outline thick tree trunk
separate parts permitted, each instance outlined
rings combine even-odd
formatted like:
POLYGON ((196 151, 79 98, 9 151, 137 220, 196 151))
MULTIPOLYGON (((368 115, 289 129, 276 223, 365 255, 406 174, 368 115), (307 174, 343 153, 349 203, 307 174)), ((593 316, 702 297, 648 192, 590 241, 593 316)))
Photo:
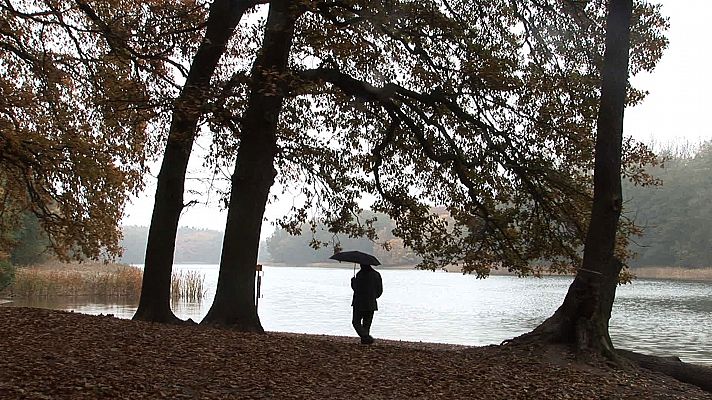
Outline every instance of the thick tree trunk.
POLYGON ((237 162, 232 179, 231 193, 216 294, 209 312, 201 323, 215 325, 227 325, 241 330, 263 332, 255 304, 255 275, 261 226, 269 192, 275 178, 274 159, 277 150, 276 133, 284 96, 278 89, 279 85, 275 78, 285 73, 294 32, 294 25, 299 13, 297 6, 286 0, 272 0, 270 7, 262 49, 253 66, 251 90, 243 120, 240 146, 238 151, 237 162))
POLYGON ((562 304, 554 314, 533 331, 509 342, 533 340, 573 344, 577 350, 596 352, 616 361, 622 357, 643 368, 662 373, 684 382, 695 385, 712 393, 712 368, 682 362, 677 358, 651 356, 624 350, 614 350, 609 334, 609 322, 622 263, 614 255, 616 230, 622 206, 621 181, 620 182, 623 119, 628 71, 628 59, 632 0, 611 0, 609 4, 602 84, 601 103, 598 116, 594 179, 594 196, 591 220, 585 241, 583 266, 578 272, 562 304))
POLYGON ((174 250, 179 217, 183 207, 183 196, 186 171, 196 132, 197 123, 203 110, 211 79, 228 41, 232 35, 237 24, 246 10, 253 5, 253 1, 216 0, 210 8, 205 37, 194 58, 185 84, 174 105, 173 116, 163 160, 158 177, 154 206, 148 238, 142 288, 139 305, 133 319, 160 322, 179 322, 170 308, 170 287, 174 250))
POLYGON ((608 332, 608 326, 619 274, 622 264, 614 255, 617 228, 622 206, 621 181, 621 160, 623 121, 628 73, 630 38, 630 24, 632 12, 632 0, 611 0, 608 9, 606 40, 602 78, 601 100, 598 117, 595 153, 594 194, 591 218, 585 242, 583 264, 570 287, 563 304, 554 314, 531 333, 535 336, 542 335, 553 341, 575 344, 578 349, 599 352, 609 357, 616 357, 608 332))

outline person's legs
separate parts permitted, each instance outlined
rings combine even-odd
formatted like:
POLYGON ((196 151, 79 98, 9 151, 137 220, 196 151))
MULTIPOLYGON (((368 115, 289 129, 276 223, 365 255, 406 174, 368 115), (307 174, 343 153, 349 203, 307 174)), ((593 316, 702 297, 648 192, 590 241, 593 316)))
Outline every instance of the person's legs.
POLYGON ((362 311, 362 317, 363 321, 362 325, 364 334, 361 338, 361 344, 372 344, 374 341, 373 337, 370 334, 370 328, 374 314, 374 310, 368 311, 362 311))
POLYGON ((374 310, 369 310, 371 311, 362 311, 362 316, 363 320, 362 324, 363 328, 363 332, 365 333, 365 336, 370 336, 370 329, 374 315, 374 310))
POLYGON ((362 338, 368 335, 368 333, 364 333, 364 328, 362 324, 363 314, 362 315, 363 312, 354 307, 353 309, 353 313, 352 324, 357 334, 362 338))

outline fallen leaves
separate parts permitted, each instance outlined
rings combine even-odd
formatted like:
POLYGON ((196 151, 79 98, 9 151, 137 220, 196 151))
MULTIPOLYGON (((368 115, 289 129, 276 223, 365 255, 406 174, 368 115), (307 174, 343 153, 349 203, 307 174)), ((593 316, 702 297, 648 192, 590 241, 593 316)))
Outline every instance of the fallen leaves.
POLYGON ((639 370, 617 371, 602 366, 582 365, 564 357, 557 362, 538 354, 536 349, 507 346, 468 347, 406 342, 380 341, 370 346, 359 345, 357 338, 271 333, 263 335, 196 326, 174 326, 38 309, 0 307, 2 338, 0 342, 0 399, 93 399, 100 398, 123 399, 151 398, 332 399, 712 399, 711 395, 672 379, 639 370))

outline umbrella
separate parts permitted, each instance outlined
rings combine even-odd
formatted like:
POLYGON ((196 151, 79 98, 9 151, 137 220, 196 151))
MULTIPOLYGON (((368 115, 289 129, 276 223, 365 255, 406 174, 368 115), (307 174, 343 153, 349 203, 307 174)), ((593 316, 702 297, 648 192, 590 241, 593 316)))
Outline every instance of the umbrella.
POLYGON ((329 258, 340 261, 351 262, 360 264, 375 265, 380 265, 381 263, 372 255, 358 251, 346 251, 337 253, 329 258))

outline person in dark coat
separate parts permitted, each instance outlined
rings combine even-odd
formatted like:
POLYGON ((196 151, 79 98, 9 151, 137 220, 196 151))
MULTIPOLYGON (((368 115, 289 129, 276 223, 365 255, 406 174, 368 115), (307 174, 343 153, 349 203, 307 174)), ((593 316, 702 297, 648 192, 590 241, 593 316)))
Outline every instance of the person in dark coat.
POLYGON ((351 280, 351 286, 354 292, 352 301, 353 313, 352 323, 363 344, 371 344, 374 340, 370 333, 370 328, 374 315, 374 311, 378 310, 377 299, 382 295, 383 289, 381 275, 371 265, 361 264, 361 269, 351 280))

